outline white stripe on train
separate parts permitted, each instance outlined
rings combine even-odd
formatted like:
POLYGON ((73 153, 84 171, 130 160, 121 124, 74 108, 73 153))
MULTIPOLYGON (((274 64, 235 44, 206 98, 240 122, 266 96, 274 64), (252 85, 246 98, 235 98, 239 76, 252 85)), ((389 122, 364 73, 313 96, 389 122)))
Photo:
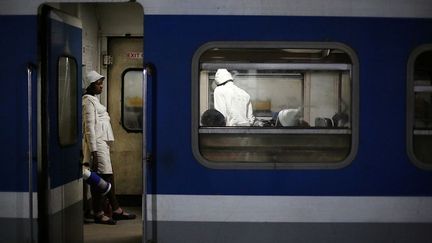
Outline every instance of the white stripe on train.
POLYGON ((231 196, 181 195, 148 195, 147 201, 148 207, 148 220, 167 221, 212 222, 333 222, 352 222, 361 223, 365 222, 392 223, 432 222, 432 197, 390 197, 368 196, 231 196), (158 206, 152 209, 152 202, 158 206))
MULTIPOLYGON (((298 1, 276 0, 255 0, 241 1, 235 0, 213 1, 191 0, 186 1, 170 0, 136 0, 143 6, 145 14, 156 15, 251 15, 274 16, 343 16, 366 17, 390 17, 413 18, 432 18, 432 5, 429 1, 421 0, 393 0, 390 5, 388 0, 306 0, 298 1)), ((38 7, 47 1, 44 0, 4 0, 0 2, 0 15, 37 15, 38 7)), ((75 2, 107 2, 103 0, 76 0, 75 2)), ((125 2, 121 0, 111 0, 109 2, 125 2)), ((71 2, 69 1, 51 1, 54 2, 71 2)))

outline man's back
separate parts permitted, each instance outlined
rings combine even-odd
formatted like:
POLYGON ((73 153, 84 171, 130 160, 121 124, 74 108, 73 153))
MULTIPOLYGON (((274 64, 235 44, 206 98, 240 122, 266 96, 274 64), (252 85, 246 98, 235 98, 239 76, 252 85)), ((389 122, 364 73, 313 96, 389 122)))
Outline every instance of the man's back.
POLYGON ((226 118, 227 126, 250 126, 253 122, 254 118, 252 114, 252 107, 250 102, 250 98, 249 94, 242 89, 238 87, 232 82, 228 82, 225 84, 217 87, 214 92, 214 100, 215 108, 223 114, 226 118))

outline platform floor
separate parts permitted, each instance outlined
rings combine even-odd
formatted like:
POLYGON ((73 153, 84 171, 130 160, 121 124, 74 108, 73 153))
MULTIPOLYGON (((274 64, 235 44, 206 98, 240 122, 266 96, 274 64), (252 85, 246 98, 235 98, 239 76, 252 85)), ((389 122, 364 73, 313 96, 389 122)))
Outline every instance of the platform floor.
POLYGON ((90 223, 84 223, 84 242, 87 243, 142 243, 142 215, 140 207, 123 207, 126 211, 131 212, 137 215, 137 218, 133 220, 125 220, 117 221, 117 225, 106 225, 90 223))

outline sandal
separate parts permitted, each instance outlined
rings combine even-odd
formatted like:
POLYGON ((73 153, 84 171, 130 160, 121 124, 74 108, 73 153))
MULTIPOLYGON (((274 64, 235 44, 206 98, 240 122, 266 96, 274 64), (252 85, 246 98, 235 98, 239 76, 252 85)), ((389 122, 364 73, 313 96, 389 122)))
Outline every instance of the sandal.
POLYGON ((94 218, 94 223, 99 224, 114 225, 116 224, 116 221, 111 218, 108 218, 108 220, 102 220, 104 215, 97 217, 94 218))
POLYGON ((112 214, 112 218, 115 220, 129 220, 137 218, 135 214, 131 214, 129 213, 125 214, 125 212, 123 209, 121 213, 117 213, 113 212, 112 214))

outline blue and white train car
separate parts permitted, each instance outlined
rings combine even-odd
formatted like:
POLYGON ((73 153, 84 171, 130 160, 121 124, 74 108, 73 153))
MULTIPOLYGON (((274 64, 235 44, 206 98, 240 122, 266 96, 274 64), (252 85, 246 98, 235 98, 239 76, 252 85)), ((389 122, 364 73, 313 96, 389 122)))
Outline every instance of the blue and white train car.
MULTIPOLYGON (((143 208, 145 213, 143 241, 162 242, 428 242, 432 218, 432 95, 432 5, 426 1, 379 0, 355 1, 318 0, 296 1, 269 0, 235 1, 163 1, 139 0, 144 10, 144 25, 143 132, 143 208), (221 68, 231 71, 235 84, 249 93, 254 115, 260 126, 212 126, 202 122, 203 112, 214 107, 215 71, 221 68), (288 110, 296 110, 295 123, 285 124, 280 114, 288 110)), ((40 7, 43 1, 2 1, 0 5, 0 51, 3 55, 2 62, 1 121, 3 126, 1 138, 2 170, 0 178, 0 233, 6 241, 82 242, 82 200, 79 150, 81 137, 80 105, 82 66, 82 28, 79 16, 70 16, 49 7, 40 7)))

